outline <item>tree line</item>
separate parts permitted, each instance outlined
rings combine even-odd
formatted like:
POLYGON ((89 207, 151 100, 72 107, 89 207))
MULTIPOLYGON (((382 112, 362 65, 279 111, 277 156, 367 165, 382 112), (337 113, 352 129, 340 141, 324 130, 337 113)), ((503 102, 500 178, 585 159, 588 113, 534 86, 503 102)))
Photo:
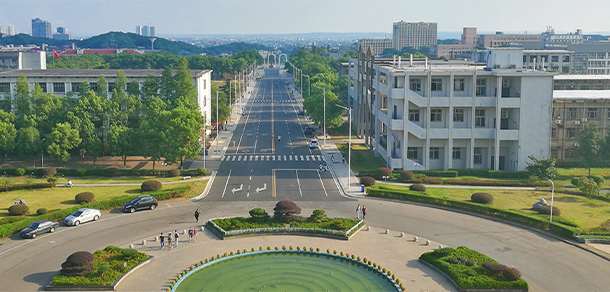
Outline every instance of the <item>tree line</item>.
POLYGON ((21 74, 16 85, 16 93, 10 100, 13 110, 9 111, 0 110, 0 153, 3 159, 7 154, 23 160, 33 160, 45 154, 51 155, 65 163, 74 155, 81 155, 89 157, 95 162, 99 156, 109 155, 122 157, 125 165, 127 156, 137 155, 150 158, 154 162, 163 159, 168 162, 176 163, 197 157, 201 146, 201 130, 204 122, 197 103, 197 93, 186 58, 179 58, 176 63, 176 70, 166 66, 160 78, 148 76, 141 91, 136 80, 129 81, 120 69, 110 96, 104 75, 98 77, 96 90, 92 90, 91 84, 86 80, 80 84, 78 92, 70 93, 60 97, 50 93, 46 93, 36 84, 35 89, 30 92, 27 78, 21 74))

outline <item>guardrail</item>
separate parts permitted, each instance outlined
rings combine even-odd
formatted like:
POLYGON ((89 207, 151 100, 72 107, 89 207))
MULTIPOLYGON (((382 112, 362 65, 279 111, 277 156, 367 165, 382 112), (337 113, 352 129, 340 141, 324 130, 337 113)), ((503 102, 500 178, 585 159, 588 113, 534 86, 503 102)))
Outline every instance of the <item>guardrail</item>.
MULTIPOLYGON (((237 218, 237 216, 233 217, 223 217, 213 218, 208 221, 211 225, 215 228, 224 236, 229 236, 243 234, 254 233, 287 232, 320 233, 324 233, 341 236, 348 237, 355 230, 363 225, 364 221, 361 220, 347 231, 332 230, 326 229, 313 228, 295 227, 278 227, 256 228, 235 230, 227 231, 222 228, 216 224, 213 220, 220 220, 224 219, 237 218)), ((339 217, 333 217, 334 220, 339 217)))

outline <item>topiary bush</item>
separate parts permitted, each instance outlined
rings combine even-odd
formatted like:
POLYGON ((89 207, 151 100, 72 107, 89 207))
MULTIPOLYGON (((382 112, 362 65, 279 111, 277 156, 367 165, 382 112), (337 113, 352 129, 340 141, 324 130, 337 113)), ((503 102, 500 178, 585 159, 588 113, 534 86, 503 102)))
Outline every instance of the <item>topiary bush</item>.
MULTIPOLYGON (((543 214, 550 215, 550 212, 551 208, 548 204, 547 206, 541 206, 540 208, 536 209, 538 213, 543 214)), ((555 206, 552 207, 553 212, 553 216, 560 216, 561 214, 561 213, 560 209, 555 206)))
POLYGON ((16 205, 11 205, 8 209, 9 215, 14 216, 18 216, 25 215, 29 213, 29 209, 28 205, 22 204, 14 204, 16 205))
POLYGON ((298 217, 297 215, 301 213, 301 209, 294 202, 287 200, 282 200, 275 205, 274 212, 274 218, 281 222, 288 223, 294 220, 298 217))
POLYGON ((80 204, 89 203, 93 201, 94 199, 94 194, 91 192, 81 192, 83 193, 78 193, 75 197, 75 201, 80 204))
POLYGON ((407 170, 405 170, 400 172, 400 176, 399 178, 401 182, 409 182, 416 178, 414 172, 407 170))
POLYGON ((314 210, 312 213, 312 215, 308 218, 310 222, 321 223, 327 216, 324 210, 318 209, 314 210))
POLYGON ((162 187, 162 183, 158 181, 154 180, 148 180, 150 181, 146 181, 141 184, 141 190, 144 191, 156 191, 161 189, 162 187))
POLYGON ((375 179, 373 177, 365 176, 360 178, 360 183, 365 186, 373 186, 375 183, 375 179))
POLYGON ((45 208, 40 208, 35 212, 39 215, 43 215, 48 213, 48 210, 45 208))
POLYGON ((504 271, 504 270, 508 268, 504 265, 487 262, 484 262, 481 266, 491 275, 498 275, 504 271))
POLYGON ((269 215, 264 209, 260 208, 256 208, 251 210, 250 209, 249 213, 253 221, 261 223, 268 221, 268 220, 270 217, 269 215))
POLYGON ((138 251, 134 249, 126 248, 121 250, 121 254, 122 254, 124 258, 128 260, 134 257, 138 254, 138 251))
POLYGON ((471 195, 471 201, 477 203, 486 204, 490 204, 492 203, 494 199, 493 196, 487 193, 475 193, 471 195))
POLYGON ((570 181, 573 186, 578 186, 580 179, 579 177, 575 177, 570 180, 572 181, 570 181))
POLYGON ((593 179, 594 182, 599 185, 603 184, 605 182, 605 178, 603 176, 594 174, 595 175, 587 176, 592 179, 593 179))
POLYGON ((197 170, 198 174, 202 175, 206 175, 207 171, 206 168, 200 167, 202 168, 198 168, 197 170))
POLYGON ((392 176, 392 170, 388 168, 382 167, 380 168, 378 168, 376 172, 376 178, 381 180, 384 176, 388 176, 391 180, 392 176))
POLYGON ((15 169, 15 174, 18 176, 23 176, 25 174, 25 170, 22 168, 19 168, 15 169))
POLYGON ((54 176, 57 174, 57 170, 53 167, 46 167, 48 168, 44 168, 43 172, 43 176, 45 177, 54 176))
POLYGON ((510 281, 514 281, 518 280, 521 276, 521 275, 520 271, 515 268, 506 267, 502 272, 503 277, 510 281))
POLYGON ((426 187, 424 185, 418 184, 412 184, 409 188, 409 190, 414 191, 424 192, 426 191, 426 187))
POLYGON ((94 270, 92 262, 94 259, 94 255, 86 251, 80 251, 74 253, 68 257, 66 261, 61 265, 62 267, 60 273, 67 276, 81 276, 86 274, 94 270))
POLYGON ((175 177, 180 176, 180 170, 176 169, 171 169, 169 172, 169 176, 171 177, 175 177))

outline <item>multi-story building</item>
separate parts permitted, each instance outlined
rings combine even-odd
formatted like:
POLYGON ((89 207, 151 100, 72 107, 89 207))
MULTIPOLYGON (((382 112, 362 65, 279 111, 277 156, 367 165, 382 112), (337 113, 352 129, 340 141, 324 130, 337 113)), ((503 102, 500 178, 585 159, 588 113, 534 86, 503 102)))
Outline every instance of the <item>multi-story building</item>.
POLYGON ((437 47, 437 57, 444 57, 448 59, 472 58, 472 52, 475 47, 474 45, 466 44, 450 44, 440 45, 440 43, 437 47))
POLYGON ((142 35, 142 27, 139 25, 136 26, 135 34, 140 35, 142 35))
POLYGON ((46 52, 40 51, 23 51, 15 50, 13 51, 0 51, 0 69, 46 69, 46 52))
POLYGON ((348 105, 354 109, 353 123, 359 135, 365 139, 365 143, 393 169, 420 170, 470 168, 486 168, 498 170, 524 170, 529 156, 546 157, 550 156, 550 128, 553 82, 553 73, 522 69, 522 49, 497 49, 478 52, 475 61, 484 59, 485 63, 477 63, 470 61, 432 61, 425 59, 377 59, 370 51, 366 52, 361 47, 358 59, 350 59, 348 85, 348 105))
POLYGON ((487 48, 492 48, 497 47, 508 46, 521 45, 522 43, 533 42, 541 42, 541 34, 505 34, 501 32, 497 32, 496 34, 479 34, 477 38, 477 45, 487 48))
POLYGON ((14 36, 15 34, 15 30, 14 26, 0 26, 0 35, 3 37, 14 36))
POLYGON ((63 27, 57 27, 56 32, 58 33, 53 34, 53 39, 56 39, 67 40, 71 39, 71 35, 68 31, 68 30, 63 27))
POLYGON ((151 37, 155 37, 155 27, 153 26, 149 26, 149 35, 147 36, 151 37))
MULTIPOLYGON (((116 69, 90 69, 86 70, 74 69, 69 69, 65 70, 10 70, 0 71, 0 101, 4 110, 11 110, 10 99, 17 92, 16 83, 21 74, 25 75, 29 82, 29 89, 33 90, 38 84, 44 92, 52 93, 58 96, 79 96, 74 92, 78 92, 80 85, 83 81, 88 80, 90 85, 93 90, 97 90, 97 81, 100 75, 104 75, 108 88, 108 92, 112 93, 118 70, 116 69)), ((197 101, 200 110, 205 119, 206 125, 211 125, 211 70, 191 70, 193 81, 197 91, 197 101)), ((139 83, 141 89, 148 76, 161 77, 163 70, 157 69, 125 69, 124 72, 129 82, 135 80, 139 83)))
POLYGON ((565 50, 523 50, 523 68, 540 70, 544 69, 550 71, 556 71, 568 74, 573 72, 572 65, 573 56, 574 52, 565 50))
POLYGON ((386 38, 364 38, 362 39, 358 39, 357 43, 358 47, 362 46, 366 48, 371 47, 373 48, 373 53, 376 55, 381 55, 385 49, 392 48, 392 39, 386 38))
POLYGON ((145 25, 145 26, 142 27, 142 36, 149 36, 149 27, 145 25))
POLYGON ((37 37, 52 38, 52 36, 51 23, 47 21, 42 20, 38 18, 34 19, 32 19, 32 35, 33 37, 37 37))
POLYGON ((399 50, 405 47, 412 47, 416 49, 425 46, 435 49, 437 45, 437 22, 406 22, 401 20, 400 22, 393 22, 393 35, 392 44, 394 49, 399 50))
POLYGON ((554 29, 551 27, 547 27, 547 31, 543 32, 541 36, 541 41, 547 43, 582 43, 584 40, 583 35, 581 29, 577 29, 575 33, 560 34, 556 34, 554 29))

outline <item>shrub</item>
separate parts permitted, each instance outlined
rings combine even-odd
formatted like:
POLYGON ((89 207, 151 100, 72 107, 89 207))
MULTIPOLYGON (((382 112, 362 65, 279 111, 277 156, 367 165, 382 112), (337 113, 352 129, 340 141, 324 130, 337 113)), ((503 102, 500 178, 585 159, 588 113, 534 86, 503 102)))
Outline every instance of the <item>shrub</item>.
POLYGON ((176 169, 171 169, 169 172, 169 176, 171 177, 175 177, 180 176, 180 170, 176 169))
POLYGON ((580 179, 579 177, 575 177, 570 180, 572 181, 570 181, 573 186, 578 186, 580 179))
POLYGON ((35 212, 39 215, 43 215, 48 213, 48 210, 45 208, 40 208, 35 212))
POLYGON ((18 216, 25 215, 29 213, 29 209, 28 205, 22 204, 17 204, 10 206, 8 209, 9 215, 14 216, 18 216))
MULTIPOLYGON (((541 206, 541 207, 537 209, 538 213, 543 214, 550 215, 551 207, 547 205, 548 206, 541 206)), ((553 216, 560 216, 561 212, 560 209, 555 206, 552 207, 553 212, 553 216)))
POLYGON ((121 250, 121 254, 123 255, 125 259, 130 259, 134 257, 138 254, 138 251, 134 249, 126 248, 121 250))
POLYGON ((148 180, 150 181, 146 181, 141 184, 141 190, 144 191, 156 191, 161 189, 162 187, 162 183, 158 181, 154 180, 148 180))
POLYGON ((442 178, 438 177, 423 177, 421 180, 422 183, 431 184, 443 184, 444 182, 444 180, 442 178))
POLYGON ((75 197, 75 201, 80 204, 93 202, 92 201, 94 200, 94 194, 90 192, 84 192, 77 194, 75 197))
POLYGON ((297 215, 301 213, 301 209, 294 202, 287 200, 282 200, 275 205, 274 212, 274 216, 278 221, 288 223, 292 221, 298 217, 297 215))
POLYGON ((110 177, 113 177, 118 175, 119 174, 119 170, 116 168, 109 168, 107 169, 106 170, 106 175, 110 177))
POLYGON ((76 170, 76 174, 79 176, 85 176, 87 172, 86 169, 82 168, 80 168, 76 170))
POLYGON ((202 167, 197 169, 197 173, 201 175, 206 175, 207 170, 205 170, 207 169, 202 167))
POLYGON ((493 201, 493 196, 487 193, 475 193, 471 195, 471 201, 476 203, 487 204, 491 204, 493 201))
POLYGON ((249 213, 252 218, 253 221, 258 222, 260 223, 265 222, 269 219, 270 216, 269 215, 264 209, 260 208, 256 208, 251 210, 250 209, 249 213))
POLYGON ((424 192, 426 191, 426 187, 424 185, 416 184, 412 184, 409 188, 409 190, 415 191, 424 192))
POLYGON ((54 176, 57 174, 57 170, 53 167, 46 167, 48 168, 44 168, 43 172, 43 176, 45 177, 54 176))
POLYGON ((25 170, 22 168, 18 168, 15 170, 15 174, 18 176, 23 176, 25 174, 25 170))
POLYGON ((60 273, 67 276, 81 276, 86 274, 94 270, 92 262, 94 259, 94 255, 86 251, 80 251, 74 253, 68 257, 66 261, 61 265, 62 267, 60 273))
POLYGON ((601 226, 605 231, 610 232, 610 220, 605 221, 604 224, 603 222, 601 226))
POLYGON ((521 276, 521 275, 520 271, 515 268, 513 268, 507 267, 509 268, 505 268, 502 272, 503 277, 510 281, 514 281, 518 280, 521 276))
POLYGON ((594 175, 589 176, 589 178, 593 179, 594 182, 599 185, 603 184, 605 182, 605 178, 603 176, 594 174, 594 175))
POLYGON ((382 167, 380 168, 378 168, 376 172, 376 178, 382 180, 384 176, 388 176, 391 180, 392 176, 392 170, 388 168, 382 167))
POLYGON ((406 170, 400 172, 400 176, 399 178, 401 182, 407 182, 411 181, 415 178, 415 174, 412 171, 406 170))
POLYGON ((339 220, 335 220, 335 222, 334 220, 331 226, 332 229, 333 227, 333 230, 341 230, 345 229, 345 225, 340 221, 339 220))
POLYGON ((493 275, 497 275, 503 272, 503 271, 508 268, 505 265, 497 264, 489 262, 484 262, 482 265, 482 266, 489 274, 493 275))
POLYGON ((313 211, 311 216, 309 218, 310 221, 317 223, 321 223, 327 216, 324 210, 318 209, 317 209, 313 211))
POLYGON ((373 186, 375 183, 375 179, 372 177, 365 176, 360 178, 360 183, 365 186, 373 186))

